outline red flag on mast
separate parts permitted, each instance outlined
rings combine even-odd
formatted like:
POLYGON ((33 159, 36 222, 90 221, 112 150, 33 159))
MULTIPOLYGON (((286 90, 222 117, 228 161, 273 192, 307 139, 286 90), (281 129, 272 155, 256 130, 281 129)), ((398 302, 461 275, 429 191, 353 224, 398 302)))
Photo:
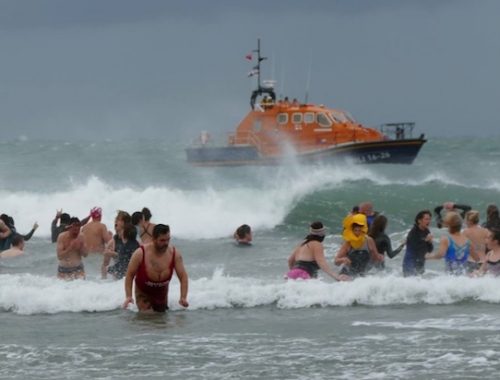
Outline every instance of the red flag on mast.
POLYGON ((249 53, 244 57, 248 60, 252 60, 252 53, 249 53))

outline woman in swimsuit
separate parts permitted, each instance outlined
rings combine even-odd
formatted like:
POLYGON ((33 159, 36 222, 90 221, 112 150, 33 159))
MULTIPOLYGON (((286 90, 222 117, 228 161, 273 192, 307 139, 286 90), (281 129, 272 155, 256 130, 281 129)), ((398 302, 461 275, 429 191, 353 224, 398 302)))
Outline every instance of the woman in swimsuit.
POLYGON ((448 229, 448 234, 441 237, 439 247, 437 252, 429 253, 425 255, 425 259, 438 259, 445 258, 446 272, 453 274, 463 274, 467 272, 467 263, 469 255, 477 262, 479 259, 474 246, 468 238, 461 232, 462 222, 461 216, 455 212, 449 212, 446 216, 443 222, 448 229))
POLYGON ((310 225, 309 233, 298 247, 296 247, 288 259, 289 272, 285 275, 287 279, 306 279, 317 278, 318 270, 321 269, 336 280, 341 281, 349 280, 349 276, 339 275, 332 270, 328 264, 324 254, 323 242, 325 235, 325 228, 321 222, 315 222, 310 225))
POLYGON ((496 277, 500 275, 500 230, 496 229, 492 230, 489 230, 487 235, 486 242, 487 247, 489 251, 486 256, 486 260, 481 266, 479 270, 473 272, 473 275, 480 276, 486 274, 490 274, 496 277))
POLYGON ((140 238, 143 244, 145 244, 149 243, 153 241, 153 230, 155 226, 155 224, 151 223, 150 220, 152 216, 151 211, 146 207, 144 207, 141 212, 142 212, 144 218, 143 219, 140 225, 140 238))
POLYGON ((467 227, 464 229, 463 233, 472 243, 480 259, 479 262, 474 261, 469 257, 467 264, 468 266, 469 272, 471 272, 478 269, 485 260, 486 254, 486 240, 488 233, 488 229, 484 228, 479 225, 479 212, 475 210, 469 210, 465 215, 465 223, 467 227))

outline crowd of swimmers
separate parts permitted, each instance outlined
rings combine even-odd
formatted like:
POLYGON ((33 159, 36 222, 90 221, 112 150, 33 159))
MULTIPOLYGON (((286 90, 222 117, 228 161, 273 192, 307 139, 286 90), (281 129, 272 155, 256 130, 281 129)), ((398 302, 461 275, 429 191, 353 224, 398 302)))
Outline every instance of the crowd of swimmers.
MULTIPOLYGON (((438 247, 434 247, 434 238, 429 230, 432 220, 431 210, 423 210, 417 213, 413 226, 402 243, 394 249, 390 238, 386 232, 388 221, 387 217, 375 211, 371 202, 362 202, 351 210, 343 221, 342 243, 332 262, 341 268, 338 272, 332 269, 325 256, 323 244, 327 231, 322 222, 313 222, 306 237, 292 252, 288 259, 289 270, 285 277, 292 280, 317 278, 319 269, 339 281, 347 281, 372 271, 383 270, 385 258, 392 259, 405 249, 402 267, 404 277, 424 274, 426 260, 444 258, 446 272, 455 275, 467 274, 477 276, 489 273, 495 276, 500 275, 500 219, 498 207, 494 205, 487 206, 486 221, 479 225, 479 213, 469 206, 447 202, 434 209, 437 227, 446 227, 447 233, 440 238, 438 247), (466 229, 461 228, 465 219, 466 229)), ((57 278, 68 280, 86 278, 83 258, 90 254, 102 255, 101 278, 125 279, 125 293, 124 308, 134 301, 140 311, 166 311, 168 302, 168 285, 175 271, 180 283, 179 305, 187 308, 188 277, 180 251, 170 244, 170 229, 168 225, 151 223, 152 212, 146 207, 131 214, 125 211, 118 211, 114 221, 114 233, 108 230, 102 219, 102 208, 94 207, 85 218, 81 219, 58 210, 51 224, 51 237, 56 246, 58 263, 57 278), (132 296, 134 282, 136 292, 132 296)), ((0 217, 0 259, 23 255, 25 241, 30 239, 38 227, 37 222, 28 234, 23 235, 17 232, 13 218, 3 213, 0 217)), ((233 236, 239 246, 251 246, 253 238, 251 227, 244 223, 236 229, 233 236)))
MULTIPOLYGON (((181 284, 179 304, 187 308, 188 278, 180 251, 170 244, 170 229, 168 225, 151 223, 151 211, 146 207, 131 214, 124 211, 118 211, 114 223, 114 233, 110 232, 102 221, 102 209, 94 206, 87 217, 80 219, 58 210, 51 224, 51 239, 56 245, 58 263, 57 277, 64 280, 84 279, 86 275, 83 259, 90 254, 98 254, 102 255, 101 275, 104 279, 111 275, 114 279, 125 278, 125 299, 123 303, 124 308, 135 302, 139 310, 144 311, 152 310, 161 312, 167 310, 169 282, 175 271, 181 284), (131 293, 135 282, 135 298, 131 293)), ((0 259, 23 255, 24 241, 31 237, 38 226, 36 222, 32 231, 26 235, 17 234, 13 220, 7 216, 0 221, 0 243, 2 248, 0 259)))
POLYGON ((322 242, 327 232, 321 221, 310 224, 309 233, 301 243, 291 254, 288 260, 289 271, 286 276, 289 279, 305 279, 316 278, 320 269, 335 279, 343 281, 366 275, 369 271, 383 269, 385 258, 392 259, 406 247, 402 263, 402 270, 405 277, 421 275, 425 272, 425 260, 440 259, 444 258, 446 272, 455 275, 479 276, 488 273, 496 276, 500 275, 500 220, 498 207, 494 205, 488 206, 486 220, 483 225, 479 225, 479 212, 469 206, 447 202, 434 209, 438 228, 446 227, 447 233, 440 237, 439 244, 435 249, 433 242, 434 238, 429 229, 432 221, 432 214, 430 210, 423 210, 417 213, 413 226, 402 243, 393 251, 391 240, 385 231, 389 222, 385 216, 374 211, 371 202, 363 202, 359 206, 355 206, 343 221, 342 244, 335 256, 333 263, 341 268, 337 274, 326 261, 322 242), (465 220, 466 228, 462 229, 465 220))

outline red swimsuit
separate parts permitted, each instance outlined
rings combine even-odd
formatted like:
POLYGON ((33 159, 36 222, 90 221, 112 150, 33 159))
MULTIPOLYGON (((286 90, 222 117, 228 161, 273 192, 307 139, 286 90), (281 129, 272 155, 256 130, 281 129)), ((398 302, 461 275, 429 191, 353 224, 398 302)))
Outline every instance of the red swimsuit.
POLYGON ((135 284, 141 291, 147 295, 153 310, 162 312, 169 308, 167 306, 168 286, 173 274, 175 263, 175 246, 173 249, 172 256, 172 260, 169 266, 170 268, 170 273, 166 279, 162 281, 151 281, 147 274, 145 262, 145 251, 143 246, 141 246, 143 253, 143 258, 135 277, 135 284))

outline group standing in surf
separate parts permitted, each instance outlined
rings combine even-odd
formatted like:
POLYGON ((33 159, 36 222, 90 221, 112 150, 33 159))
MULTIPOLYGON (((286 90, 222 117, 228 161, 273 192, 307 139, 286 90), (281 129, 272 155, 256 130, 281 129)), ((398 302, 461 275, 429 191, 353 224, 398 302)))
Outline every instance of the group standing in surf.
MULTIPOLYGON (((438 246, 434 247, 434 238, 429 229, 432 221, 431 210, 423 210, 417 213, 413 226, 402 243, 394 249, 390 238, 386 232, 388 221, 387 217, 375 211, 371 202, 363 202, 354 207, 342 221, 342 243, 332 262, 339 267, 338 272, 332 268, 325 257, 323 241, 328 231, 321 221, 311 223, 307 236, 292 252, 288 259, 289 270, 285 277, 290 280, 317 278, 320 270, 339 281, 348 281, 374 271, 384 270, 386 258, 392 259, 405 248, 402 269, 404 277, 423 275, 426 260, 445 258, 445 272, 455 275, 467 274, 473 276, 488 274, 500 275, 500 219, 498 207, 494 205, 488 206, 486 220, 483 224, 479 224, 479 212, 469 206, 446 202, 434 209, 437 227, 446 227, 447 232, 440 237, 438 246), (461 230, 464 219, 467 228, 461 230)), ((58 263, 57 277, 64 280, 85 279, 84 258, 91 254, 102 255, 101 275, 103 279, 111 276, 115 279, 125 278, 125 293, 124 308, 134 301, 140 311, 165 311, 168 307, 168 289, 171 278, 175 272, 180 282, 179 305, 188 307, 188 276, 180 251, 170 243, 170 229, 168 225, 151 223, 151 210, 146 207, 133 213, 118 210, 114 223, 115 233, 110 232, 102 220, 102 208, 94 207, 87 216, 81 219, 58 210, 51 224, 51 237, 56 246, 58 263), (135 295, 131 293, 135 283, 135 295)), ((0 258, 5 259, 23 255, 25 242, 30 239, 38 227, 37 222, 27 235, 18 234, 12 217, 2 213, 0 217, 0 258)), ((253 239, 252 228, 244 223, 236 229, 233 236, 237 245, 250 247, 253 239)))

